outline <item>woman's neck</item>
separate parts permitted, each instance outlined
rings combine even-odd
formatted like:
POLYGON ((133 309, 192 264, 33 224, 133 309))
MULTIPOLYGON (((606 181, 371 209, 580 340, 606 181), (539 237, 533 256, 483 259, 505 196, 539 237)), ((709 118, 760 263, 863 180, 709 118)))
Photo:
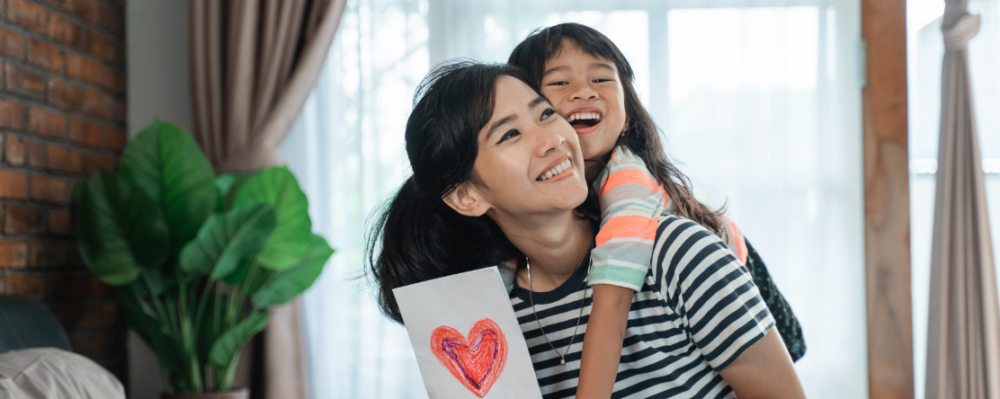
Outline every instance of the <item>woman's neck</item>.
MULTIPOLYGON (((567 212, 545 217, 534 216, 529 220, 514 220, 498 217, 493 217, 509 240, 527 257, 531 267, 531 287, 533 291, 544 292, 557 288, 572 275, 583 261, 594 239, 593 228, 590 222, 575 215, 575 212, 567 212)), ((520 286, 528 287, 526 270, 518 270, 517 277, 520 286)))

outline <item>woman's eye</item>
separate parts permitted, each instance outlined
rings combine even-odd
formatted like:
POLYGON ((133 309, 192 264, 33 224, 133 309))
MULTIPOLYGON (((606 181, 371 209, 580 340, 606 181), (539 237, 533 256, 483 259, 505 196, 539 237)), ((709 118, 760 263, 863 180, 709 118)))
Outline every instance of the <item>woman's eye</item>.
POLYGON ((499 144, 507 140, 515 137, 520 134, 518 130, 516 129, 512 129, 508 131, 499 139, 500 140, 496 143, 499 144))
POLYGON ((540 121, 543 121, 553 115, 556 112, 551 108, 546 108, 541 114, 540 121))
POLYGON ((551 82, 546 85, 548 86, 563 86, 568 85, 568 82, 562 81, 554 81, 556 82, 551 82))
POLYGON ((612 79, 599 78, 592 81, 595 83, 599 83, 608 82, 612 81, 612 79))

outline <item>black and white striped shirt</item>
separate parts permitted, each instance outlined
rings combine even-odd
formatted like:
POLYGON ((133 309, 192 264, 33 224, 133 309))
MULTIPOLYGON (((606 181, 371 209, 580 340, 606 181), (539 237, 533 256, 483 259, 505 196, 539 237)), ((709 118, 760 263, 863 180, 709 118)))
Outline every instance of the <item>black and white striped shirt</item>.
MULTIPOLYGON (((613 398, 734 398, 732 390, 718 373, 770 330, 774 322, 749 273, 717 236, 688 219, 663 215, 657 232, 651 269, 642 288, 633 298, 613 398)), ((546 335, 560 353, 565 351, 580 314, 580 305, 585 306, 579 328, 562 366, 559 358, 543 337, 530 304, 527 290, 516 285, 511 292, 511 301, 527 343, 541 391, 546 399, 574 397, 578 383, 581 353, 593 292, 585 287, 589 254, 584 263, 564 284, 552 291, 532 294, 535 310, 546 335)))

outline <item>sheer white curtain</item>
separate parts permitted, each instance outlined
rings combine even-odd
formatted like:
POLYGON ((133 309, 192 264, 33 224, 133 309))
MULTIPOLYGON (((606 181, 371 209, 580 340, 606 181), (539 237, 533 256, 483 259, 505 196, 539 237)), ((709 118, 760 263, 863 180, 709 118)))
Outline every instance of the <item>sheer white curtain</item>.
MULTIPOLYGON (((944 10, 944 0, 907 0, 908 50, 909 151, 910 163, 912 290, 914 348, 915 390, 917 399, 924 399, 931 247, 938 148, 942 67, 944 48, 940 21, 944 10)), ((980 14, 981 24, 979 32, 968 45, 970 71, 977 123, 986 181, 988 208, 993 234, 994 253, 1000 253, 1000 232, 996 229, 1000 224, 1000 76, 997 72, 1000 68, 1000 0, 969 0, 969 14, 980 14)))
POLYGON ((316 227, 338 250, 328 271, 306 297, 316 398, 426 398, 404 330, 383 320, 356 282, 344 280, 360 272, 363 223, 371 212, 407 175, 402 136, 414 86, 431 66, 453 57, 473 57, 488 61, 505 61, 511 49, 534 29, 562 22, 581 22, 604 32, 621 48, 634 67, 641 98, 664 130, 671 154, 694 181, 699 198, 718 207, 724 204, 761 254, 777 283, 801 320, 809 349, 797 366, 810 398, 867 397, 864 308, 860 98, 859 17, 858 0, 676 0, 672 1, 538 0, 358 0, 350 2, 323 76, 300 121, 284 145, 285 154, 309 194, 316 227))

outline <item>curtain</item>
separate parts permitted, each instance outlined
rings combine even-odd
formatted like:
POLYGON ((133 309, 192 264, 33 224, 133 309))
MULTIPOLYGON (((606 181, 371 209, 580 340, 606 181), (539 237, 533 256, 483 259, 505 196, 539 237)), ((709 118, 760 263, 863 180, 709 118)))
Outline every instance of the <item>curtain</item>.
POLYGON ((669 152, 695 183, 697 197, 714 206, 728 205, 727 209, 761 255, 802 323, 809 350, 796 366, 810 398, 863 398, 867 396, 865 330, 860 92, 863 81, 859 65, 860 14, 857 0, 682 0, 676 1, 536 0, 350 0, 320 80, 282 150, 310 197, 314 226, 338 250, 328 270, 304 297, 304 316, 312 349, 313 389, 317 398, 426 398, 405 330, 378 314, 360 274, 366 220, 409 174, 402 135, 415 86, 430 67, 453 57, 471 57, 486 61, 505 61, 513 47, 536 28, 563 22, 580 22, 606 33, 622 50, 635 69, 640 97, 664 131, 669 152))
MULTIPOLYGON (((940 283, 938 276, 932 276, 932 243, 937 229, 934 219, 936 203, 937 175, 944 166, 944 158, 939 158, 940 147, 945 145, 941 138, 943 102, 945 98, 942 81, 944 74, 946 46, 942 28, 946 2, 939 0, 909 0, 907 4, 909 133, 911 210, 911 240, 914 352, 914 378, 916 399, 933 398, 928 390, 928 379, 940 375, 930 369, 928 339, 931 328, 941 327, 940 322, 928 322, 932 303, 943 305, 939 291, 931 297, 931 285, 940 283)), ((979 31, 967 44, 970 91, 975 107, 974 113, 978 146, 982 158, 979 166, 984 174, 986 208, 992 225, 997 226, 1000 221, 1000 118, 1000 76, 996 72, 1000 66, 1000 0, 969 0, 967 11, 979 17, 979 31)), ((991 234, 993 254, 1000 249, 1000 234, 991 234)), ((953 159, 972 165, 970 157, 953 159)), ((959 367, 945 363, 936 367, 959 367)))
POLYGON ((1000 317, 983 173, 981 162, 969 72, 967 44, 979 31, 980 18, 967 13, 967 0, 947 0, 942 25, 945 51, 943 64, 941 100, 940 135, 932 246, 927 346, 926 397, 933 399, 1000 398, 1000 381, 996 377, 1000 372, 1000 317))
MULTIPOLYGON (((309 93, 313 88, 326 57, 345 4, 345 0, 262 0, 238 1, 216 0, 189 0, 191 101, 195 122, 195 137, 217 172, 246 171, 283 163, 279 146, 296 120, 309 93)), ((306 373, 298 306, 297 302, 272 310, 269 325, 262 334, 262 342, 253 343, 242 358, 237 384, 253 383, 252 396, 269 398, 303 398, 307 396, 305 379, 306 373), (260 378, 250 378, 250 371, 257 368, 260 378)))

